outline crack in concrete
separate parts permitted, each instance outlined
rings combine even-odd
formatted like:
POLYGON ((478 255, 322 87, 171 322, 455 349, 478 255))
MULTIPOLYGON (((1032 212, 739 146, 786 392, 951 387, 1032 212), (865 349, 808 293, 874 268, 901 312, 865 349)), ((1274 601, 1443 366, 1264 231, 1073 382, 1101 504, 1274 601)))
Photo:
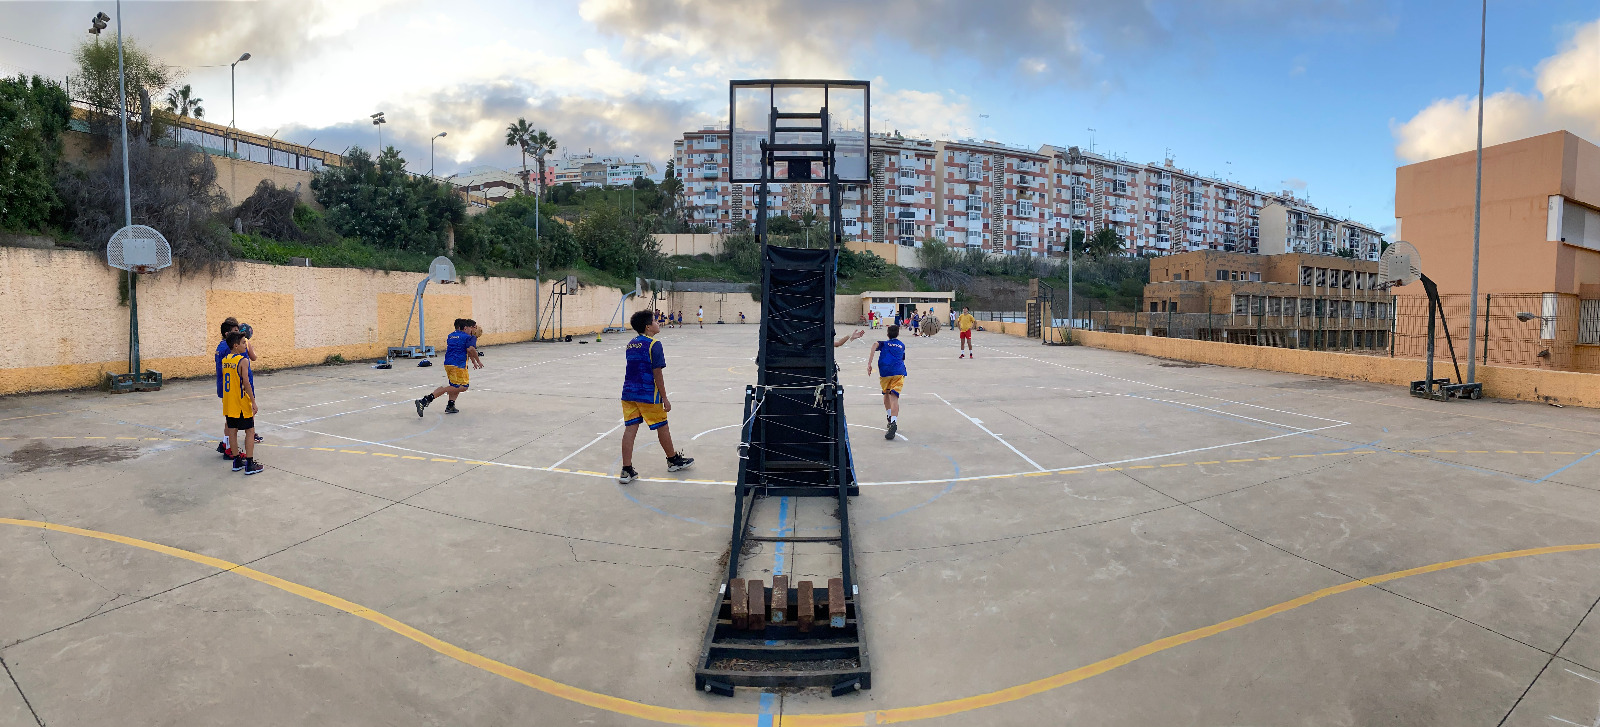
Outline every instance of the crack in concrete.
POLYGON ((0 657, 0 669, 3 669, 16 690, 31 714, 34 718, 38 727, 45 727, 45 723, 42 719, 21 687, 10 667, 5 661, 2 655, 0 657))

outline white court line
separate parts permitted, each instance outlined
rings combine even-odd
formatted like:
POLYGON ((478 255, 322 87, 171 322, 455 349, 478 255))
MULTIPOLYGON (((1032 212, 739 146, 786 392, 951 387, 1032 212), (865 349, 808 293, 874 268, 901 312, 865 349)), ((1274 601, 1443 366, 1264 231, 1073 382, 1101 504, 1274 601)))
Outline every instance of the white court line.
POLYGON ((550 469, 558 467, 578 454, 607 437, 623 426, 623 422, 619 420, 617 425, 608 431, 601 434, 586 444, 544 469, 550 469))
POLYGON ((952 409, 1004 445, 1035 468, 1036 471, 1042 472, 1048 471, 1001 437, 983 425, 981 421, 966 414, 935 392, 933 395, 945 403, 952 409))
MULTIPOLYGON (((1177 393, 1211 399, 1218 401, 1296 416, 1337 423, 1337 425, 1348 425, 1349 422, 1254 404, 1227 399, 1220 397, 1145 382, 1058 363, 1030 356, 1022 355, 1023 358, 1074 371, 1177 393)), ((1000 351, 1004 350, 986 346, 987 350, 1000 351)))
MULTIPOLYGON (((709 433, 739 426, 736 424, 730 424, 706 430, 692 437, 691 440, 696 440, 702 436, 709 433)), ((862 424, 850 424, 847 426, 865 428, 883 432, 887 429, 862 424)), ((902 434, 896 434, 897 438, 903 441, 911 441, 902 434)))

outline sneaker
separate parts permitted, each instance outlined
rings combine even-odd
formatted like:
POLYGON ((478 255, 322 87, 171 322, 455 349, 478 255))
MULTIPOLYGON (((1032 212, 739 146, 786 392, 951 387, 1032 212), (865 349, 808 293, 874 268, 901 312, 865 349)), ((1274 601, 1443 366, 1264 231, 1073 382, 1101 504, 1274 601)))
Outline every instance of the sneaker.
POLYGON ((622 468, 618 478, 619 484, 629 484, 637 479, 638 475, 637 471, 629 465, 622 468))
POLYGON ((887 426, 885 438, 887 440, 893 440, 896 436, 898 427, 897 422, 891 421, 887 426))
POLYGON ((229 459, 233 459, 234 454, 228 444, 220 441, 216 451, 220 454, 229 459))
POLYGON ((965 354, 961 354, 958 358, 962 359, 966 358, 965 354))
POLYGON ((254 440, 256 443, 260 443, 264 441, 264 437, 258 434, 254 435, 254 440))
POLYGON ((667 459, 669 472, 674 472, 686 469, 690 467, 694 461, 692 458, 684 457, 680 451, 667 459))
POLYGON ((241 455, 234 457, 231 470, 236 472, 245 469, 247 462, 246 458, 241 455))
POLYGON ((425 415, 424 411, 428 404, 427 400, 419 398, 414 402, 416 411, 419 417, 424 417, 425 415))
POLYGON ((449 402, 446 407, 444 411, 447 414, 452 414, 459 413, 460 410, 456 407, 454 402, 449 402))
POLYGON ((264 470, 264 466, 257 462, 252 459, 247 460, 244 470, 244 475, 252 475, 260 472, 264 470))

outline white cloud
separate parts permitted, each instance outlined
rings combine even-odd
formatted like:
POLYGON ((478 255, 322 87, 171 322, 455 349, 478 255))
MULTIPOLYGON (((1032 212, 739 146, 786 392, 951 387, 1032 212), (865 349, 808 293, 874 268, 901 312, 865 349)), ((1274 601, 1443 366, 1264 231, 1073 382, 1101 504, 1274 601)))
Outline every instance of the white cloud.
MULTIPOLYGON (((1600 142, 1600 20, 1581 26, 1555 55, 1542 61, 1536 70, 1534 91, 1527 93, 1508 90, 1489 95, 1484 106, 1484 145, 1496 144, 1564 129, 1600 142)), ((1472 150, 1476 144, 1477 97, 1461 96, 1436 100, 1404 123, 1392 124, 1396 155, 1405 162, 1416 162, 1472 150)))
MULTIPOLYGON (((946 138, 972 136, 976 134, 973 110, 967 97, 951 92, 928 92, 908 89, 874 92, 872 102, 872 128, 876 133, 891 133, 898 130, 902 135, 929 138, 946 138)), ((873 85, 878 86, 882 81, 878 78, 873 85)))

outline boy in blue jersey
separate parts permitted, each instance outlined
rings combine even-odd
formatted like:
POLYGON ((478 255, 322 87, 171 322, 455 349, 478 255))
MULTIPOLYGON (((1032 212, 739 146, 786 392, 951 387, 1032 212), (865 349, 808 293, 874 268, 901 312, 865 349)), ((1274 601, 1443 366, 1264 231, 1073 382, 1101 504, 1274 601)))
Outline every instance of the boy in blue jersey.
POLYGON ((469 388, 469 377, 467 366, 469 359, 474 368, 484 368, 476 349, 477 337, 475 333, 481 332, 474 320, 457 318, 454 322, 455 331, 448 336, 444 367, 447 377, 447 384, 438 388, 433 392, 415 401, 415 407, 419 417, 423 417, 425 408, 440 395, 448 394, 447 414, 460 413, 455 404, 457 397, 469 388))
MULTIPOLYGON (((241 330, 241 326, 235 317, 228 317, 221 324, 221 339, 215 351, 215 370, 217 393, 219 399, 224 397, 224 382, 223 359, 231 354, 231 348, 227 340, 229 333, 241 330)), ((232 444, 232 438, 225 425, 224 432, 224 441, 220 442, 216 451, 231 460, 237 455, 232 444)), ((248 332, 245 332, 245 350, 242 354, 252 362, 258 358, 250 345, 248 332)), ((246 368, 252 387, 253 385, 253 368, 246 368)), ((261 436, 252 433, 253 440, 258 443, 264 440, 261 436)))
POLYGON ((888 339, 883 341, 875 342, 867 360, 868 374, 873 372, 873 354, 877 354, 879 361, 880 385, 883 394, 888 422, 885 439, 893 440, 897 432, 900 397, 907 372, 904 361, 905 357, 905 345, 898 339, 899 325, 890 325, 886 331, 888 339))
POLYGON ((630 326, 639 334, 626 345, 626 369, 621 401, 625 429, 622 441, 622 468, 618 478, 620 484, 629 484, 639 476, 632 464, 632 456, 639 423, 643 423, 656 433, 663 452, 670 453, 667 457, 668 471, 673 472, 688 468, 694 460, 686 457, 674 448, 668 427, 667 414, 671 408, 664 379, 665 360, 662 344, 653 337, 661 331, 649 311, 639 311, 630 316, 630 326))

